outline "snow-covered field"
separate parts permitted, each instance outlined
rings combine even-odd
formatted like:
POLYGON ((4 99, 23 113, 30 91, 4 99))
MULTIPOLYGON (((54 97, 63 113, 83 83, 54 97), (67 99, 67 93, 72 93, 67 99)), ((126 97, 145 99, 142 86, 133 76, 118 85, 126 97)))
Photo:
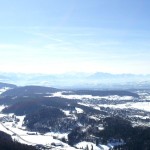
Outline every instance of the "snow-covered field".
POLYGON ((53 93, 53 95, 47 97, 58 97, 70 99, 76 99, 81 100, 86 99, 93 100, 91 99, 98 100, 104 100, 102 99, 111 100, 128 100, 126 101, 131 100, 132 100, 135 98, 131 96, 120 96, 116 95, 104 96, 99 96, 85 95, 70 95, 72 94, 68 95, 63 95, 63 92, 55 92, 57 93, 53 93))
POLYGON ((2 131, 10 135, 14 134, 13 133, 5 128, 0 122, 0 131, 2 131))
POLYGON ((110 104, 111 105, 107 104, 102 104, 98 106, 101 107, 106 107, 112 108, 116 109, 114 108, 125 109, 129 108, 133 109, 137 109, 145 111, 150 112, 150 102, 128 102, 130 103, 118 104, 114 105, 110 104))

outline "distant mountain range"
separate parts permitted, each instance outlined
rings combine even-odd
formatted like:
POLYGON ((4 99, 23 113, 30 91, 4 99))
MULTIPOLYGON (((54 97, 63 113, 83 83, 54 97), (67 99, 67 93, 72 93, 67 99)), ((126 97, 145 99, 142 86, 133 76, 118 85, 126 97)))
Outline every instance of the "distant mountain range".
POLYGON ((99 72, 93 74, 83 73, 69 73, 52 75, 52 74, 32 74, 12 73, 0 73, 0 82, 15 84, 19 86, 31 85, 46 86, 54 87, 59 88, 65 88, 86 89, 118 89, 122 88, 124 89, 133 88, 137 88, 141 89, 150 88, 150 74, 146 75, 138 74, 140 75, 132 74, 114 74, 99 72))

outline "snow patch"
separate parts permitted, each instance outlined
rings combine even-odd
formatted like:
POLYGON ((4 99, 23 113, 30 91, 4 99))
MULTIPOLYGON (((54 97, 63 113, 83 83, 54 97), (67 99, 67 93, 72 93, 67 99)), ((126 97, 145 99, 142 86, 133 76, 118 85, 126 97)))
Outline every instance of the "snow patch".
POLYGON ((93 142, 88 142, 84 141, 82 142, 81 142, 75 145, 75 147, 77 147, 79 149, 84 149, 88 146, 89 149, 92 149, 92 146, 94 150, 101 150, 101 148, 97 147, 96 144, 91 143, 93 142))
POLYGON ((2 105, 0 105, 0 112, 5 108, 8 106, 2 105))
POLYGON ((12 89, 8 87, 4 87, 0 89, 0 95, 10 89, 12 89))
POLYGON ((84 112, 81 108, 77 108, 76 106, 75 111, 76 109, 77 113, 83 113, 84 112))

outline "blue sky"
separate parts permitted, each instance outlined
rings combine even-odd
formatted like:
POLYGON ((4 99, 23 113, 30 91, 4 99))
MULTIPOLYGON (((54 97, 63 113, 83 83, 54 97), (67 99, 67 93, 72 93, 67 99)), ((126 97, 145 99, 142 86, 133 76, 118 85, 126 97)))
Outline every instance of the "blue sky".
POLYGON ((76 72, 87 72, 91 73, 96 72, 123 73, 150 74, 149 66, 150 62, 150 2, 149 0, 128 0, 124 1, 120 0, 46 0, 12 0, 14 1, 6 0, 4 1, 0 0, 0 72, 14 72, 37 73, 53 73, 76 72))

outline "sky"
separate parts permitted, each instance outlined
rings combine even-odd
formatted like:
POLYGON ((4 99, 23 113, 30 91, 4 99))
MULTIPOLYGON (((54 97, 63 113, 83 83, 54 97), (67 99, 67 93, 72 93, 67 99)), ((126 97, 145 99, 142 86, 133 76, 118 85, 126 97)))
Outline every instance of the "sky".
POLYGON ((121 73, 150 74, 150 4, 149 0, 83 0, 12 0, 0 0, 0 72, 10 72, 33 73, 41 73, 56 74, 70 72, 81 72, 92 73, 96 72, 121 73))

